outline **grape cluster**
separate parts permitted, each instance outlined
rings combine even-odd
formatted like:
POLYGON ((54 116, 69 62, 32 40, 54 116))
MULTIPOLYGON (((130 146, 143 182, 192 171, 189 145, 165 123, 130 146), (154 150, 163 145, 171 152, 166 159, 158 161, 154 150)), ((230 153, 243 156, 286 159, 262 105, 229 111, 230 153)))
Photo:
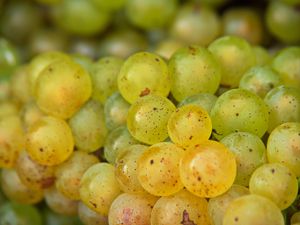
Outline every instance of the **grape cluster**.
POLYGON ((0 1, 0 32, 4 38, 0 38, 0 225, 222 225, 300 225, 300 72, 300 21, 299 0, 277 0, 253 5, 265 10, 265 27, 260 12, 244 5, 236 6, 229 0, 207 0, 182 2, 178 0, 68 0, 0 1))

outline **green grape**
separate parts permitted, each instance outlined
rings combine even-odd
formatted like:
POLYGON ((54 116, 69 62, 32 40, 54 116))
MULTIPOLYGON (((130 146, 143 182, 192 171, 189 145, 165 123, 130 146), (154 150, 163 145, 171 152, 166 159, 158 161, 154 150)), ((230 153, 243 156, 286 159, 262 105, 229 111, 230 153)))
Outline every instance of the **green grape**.
POLYGON ((273 59, 271 64, 273 69, 278 72, 283 80, 284 84, 300 88, 300 47, 288 47, 278 53, 273 59))
POLYGON ((179 102, 178 107, 181 107, 185 105, 192 104, 196 105, 203 108, 204 110, 210 114, 210 112, 215 103, 217 99, 218 98, 214 95, 209 93, 202 93, 194 95, 193 95, 186 98, 179 102))
POLYGON ((103 0, 92 0, 93 3, 100 9, 106 11, 115 11, 120 9, 125 5, 126 1, 127 0, 109 0, 111 1, 103 0))
POLYGON ((122 125, 126 125, 127 120, 127 116, 130 105, 129 103, 125 101, 125 99, 121 96, 119 92, 115 92, 115 93, 108 97, 105 103, 104 108, 105 121, 106 127, 110 130, 112 130, 122 125))
POLYGON ((242 196, 250 194, 249 190, 246 187, 234 184, 231 187, 228 191, 221 195, 214 198, 211 198, 208 203, 208 210, 209 214, 212 224, 217 225, 222 225, 223 218, 227 208, 232 201, 242 196))
POLYGON ((212 94, 216 92, 219 86, 221 78, 221 70, 220 66, 213 56, 209 51, 202 47, 193 45, 188 47, 179 49, 175 54, 173 54, 169 62, 169 68, 171 79, 172 84, 171 88, 171 92, 173 96, 177 101, 181 101, 187 97, 200 93, 210 93, 212 94))
POLYGON ((5 117, 5 119, 0 119, 0 168, 10 168, 14 167, 20 151, 25 148, 25 140, 23 131, 20 119, 18 116, 8 116, 10 117, 5 117))
POLYGON ((52 15, 53 15, 53 19, 57 26, 70 33, 76 35, 89 36, 94 35, 105 30, 109 23, 111 18, 111 15, 103 10, 98 9, 91 1, 81 0, 64 0, 59 3, 53 6, 52 15))
POLYGON ((263 196, 271 200, 282 210, 286 209, 293 203, 297 196, 298 190, 298 182, 296 176, 286 167, 282 164, 278 163, 271 163, 269 164, 265 164, 256 169, 252 175, 250 180, 249 187, 251 193, 263 196))
POLYGON ((237 165, 237 173, 235 183, 240 185, 247 186, 249 185, 249 181, 252 174, 255 170, 257 168, 266 162, 266 149, 264 144, 261 139, 257 136, 253 134, 245 132, 235 132, 226 136, 219 141, 227 147, 227 148, 235 154, 237 165))
POLYGON ((250 194, 252 195, 246 195, 238 198, 232 201, 229 205, 225 213, 223 221, 223 225, 252 225, 256 224, 267 225, 284 225, 284 220, 280 210, 272 201, 262 196, 256 195, 250 194))
POLYGON ((1 172, 1 187, 3 192, 8 199, 14 202, 22 204, 34 204, 41 201, 43 198, 43 191, 41 190, 37 190, 31 189, 25 186, 21 181, 17 173, 14 169, 3 169, 1 172))
POLYGON ((109 211, 109 224, 112 225, 128 224, 129 225, 150 225, 151 216, 151 212, 154 205, 157 200, 157 197, 151 195, 145 194, 140 195, 134 194, 123 193, 116 198, 112 204, 109 211))
POLYGON ((96 39, 94 38, 83 37, 79 37, 77 38, 72 40, 72 41, 69 48, 71 49, 69 51, 73 54, 77 54, 82 55, 94 60, 98 58, 97 47, 98 47, 98 43, 96 39))
POLYGON ((105 57, 101 58, 96 62, 92 65, 91 70, 91 74, 90 72, 92 83, 93 89, 92 94, 92 98, 99 100, 100 102, 104 104, 107 98, 116 91, 118 90, 118 85, 117 81, 119 72, 122 66, 124 61, 120 58, 111 56, 109 57, 105 57))
POLYGON ((10 42, 3 38, 0 38, 0 78, 2 78, 6 75, 10 75, 15 67, 19 64, 20 60, 20 57, 18 52, 16 48, 10 42))
POLYGON ((184 153, 183 149, 178 147, 174 144, 169 142, 161 142, 163 143, 158 143, 151 146, 142 153, 137 162, 137 169, 138 179, 142 187, 148 192, 153 195, 158 196, 167 196, 173 194, 177 192, 183 188, 183 184, 180 180, 179 169, 179 163, 184 153))
POLYGON ((11 95, 11 84, 10 80, 11 76, 9 73, 9 75, 7 74, 1 75, 2 72, 0 72, 0 101, 5 101, 9 99, 11 95))
POLYGON ((61 193, 54 187, 50 188, 45 191, 45 200, 48 207, 55 212, 59 214, 66 215, 75 215, 77 214, 78 206, 78 202, 70 199, 66 197, 61 193))
POLYGON ((0 207, 0 216, 1 220, 0 221, 0 225, 42 225, 42 219, 38 211, 35 207, 28 205, 23 205, 11 202, 7 202, 7 203, 0 207))
POLYGON ((115 166, 115 176, 119 184, 120 188, 123 192, 134 194, 139 194, 147 192, 144 189, 141 185, 138 179, 137 164, 137 163, 139 159, 143 153, 148 147, 144 145, 132 145, 122 149, 122 150, 118 155, 116 159, 115 166))
POLYGON ((36 190, 45 189, 50 187, 55 183, 54 168, 52 167, 44 166, 39 164, 33 160, 31 158, 26 151, 22 151, 19 156, 17 162, 15 166, 15 169, 22 183, 26 186, 31 189, 38 189, 36 190))
POLYGON ((68 198, 74 200, 80 200, 80 192, 79 194, 80 181, 85 171, 90 167, 95 164, 99 162, 98 158, 95 156, 82 151, 75 151, 68 160, 57 166, 55 170, 55 175, 56 179, 55 183, 57 190, 68 198))
POLYGON ((269 119, 268 132, 271 133, 273 129, 277 127, 277 126, 286 122, 300 122, 300 88, 291 87, 285 86, 280 86, 273 89, 265 96, 264 100, 269 108, 269 119))
POLYGON ((117 156, 122 149, 128 147, 132 145, 139 144, 139 143, 136 139, 132 137, 128 130, 126 126, 121 126, 113 130, 107 135, 104 146, 104 154, 105 158, 109 163, 114 164, 117 156))
POLYGON ((54 212, 48 208, 44 209, 46 210, 43 210, 44 221, 43 225, 82 225, 82 223, 79 223, 78 220, 77 216, 70 216, 59 214, 54 212))
POLYGON ((266 10, 265 18, 267 27, 271 34, 273 34, 276 38, 285 43, 295 43, 299 42, 300 38, 300 29, 299 31, 300 23, 300 12, 296 9, 298 8, 288 5, 281 1, 270 1, 268 6, 266 10))
POLYGON ((291 224, 291 225, 295 225, 299 223, 300 223, 300 211, 299 211, 295 213, 294 213, 291 218, 291 222, 290 220, 291 224))
POLYGON ((117 181, 115 177, 115 170, 113 166, 107 163, 99 163, 92 166, 86 171, 81 179, 80 188, 80 195, 82 202, 86 205, 91 209, 105 216, 108 215, 109 209, 111 205, 114 200, 120 193, 120 189, 117 181))
POLYGON ((184 43, 175 39, 167 39, 165 40, 161 40, 163 41, 159 42, 155 48, 154 52, 162 57, 166 59, 170 59, 173 54, 174 53, 179 49, 184 47, 184 43))
POLYGON ((163 141, 168 137, 168 133, 167 126, 169 118, 176 108, 172 102, 166 98, 161 96, 151 94, 144 97, 138 99, 130 108, 128 112, 127 121, 127 126, 129 131, 134 138, 144 143, 149 144, 154 144, 163 141))
POLYGON ((270 67, 268 66, 254 66, 249 69, 242 77, 239 84, 239 88, 245 89, 250 91, 256 94, 262 98, 264 98, 267 93, 272 89, 282 84, 282 81, 280 75, 270 67))
POLYGON ((220 143, 215 141, 207 140, 195 146, 189 148, 181 160, 180 165, 180 174, 181 180, 187 190, 197 196, 202 197, 210 198, 215 197, 224 193, 230 188, 234 181, 236 176, 236 162, 234 154, 224 145, 220 143))
POLYGON ((171 20, 176 12, 178 4, 178 0, 163 0, 165 1, 157 0, 127 0, 125 7, 126 16, 131 23, 136 26, 143 29, 148 30, 155 28, 165 27, 171 20))
POLYGON ((256 56, 256 65, 261 66, 266 65, 270 63, 272 58, 271 56, 267 50, 267 49, 261 46, 253 46, 253 50, 256 56))
POLYGON ((86 71, 90 72, 93 62, 91 58, 90 57, 83 54, 77 53, 71 55, 72 60, 74 61, 83 67, 86 71))
POLYGON ((67 123, 63 120, 53 117, 48 116, 42 118, 30 127, 28 131, 27 136, 26 149, 31 158, 41 165, 51 166, 59 164, 66 160, 72 154, 74 146, 74 142, 71 130, 67 123))
POLYGON ((237 87, 242 76, 247 70, 256 64, 256 56, 253 49, 247 41, 241 38, 233 36, 225 36, 216 40, 209 45, 209 49, 213 54, 219 62, 221 66, 222 72, 221 84, 232 88, 237 87))
POLYGON ((0 102, 0 120, 6 119, 7 117, 12 116, 18 116, 19 110, 19 109, 15 102, 7 100, 8 101, 4 101, 0 102))
POLYGON ((29 128, 30 127, 45 115, 38 107, 34 101, 29 101, 31 102, 27 102, 23 107, 20 113, 20 117, 23 125, 24 130, 27 131, 29 128))
POLYGON ((208 112, 199 106, 192 104, 188 104, 177 109, 170 117, 168 124, 168 133, 171 140, 176 144, 182 147, 187 147, 199 144, 203 141, 208 140, 211 134, 212 130, 212 124, 208 112))
POLYGON ((209 222, 207 206, 207 202, 204 198, 200 198, 193 195, 186 190, 182 190, 174 195, 162 197, 155 204, 151 213, 151 224, 156 225, 171 225, 169 224, 176 225, 182 225, 180 224, 189 225, 193 225, 197 224, 202 225, 206 225, 210 224, 209 222))
POLYGON ((268 107, 260 97, 256 95, 249 91, 242 89, 233 89, 226 92, 219 97, 211 111, 211 116, 214 138, 215 136, 218 140, 229 134, 233 132, 242 131, 252 133, 261 138, 268 128, 269 115, 268 114, 268 107))
POLYGON ((173 21, 170 27, 170 32, 172 37, 180 40, 185 43, 190 44, 196 44, 200 45, 205 46, 209 44, 218 37, 221 31, 221 26, 220 19, 217 14, 214 10, 206 6, 195 3, 196 4, 186 4, 181 7, 173 21))
POLYGON ((53 62, 49 65, 40 73, 36 82, 35 92, 35 96, 37 104, 43 111, 51 115, 64 119, 70 118, 89 98, 91 94, 92 88, 91 80, 89 75, 80 65, 75 63, 70 60, 58 60, 53 62))
POLYGON ((289 123, 284 123, 275 128, 271 133, 268 139, 267 146, 267 158, 270 163, 274 163, 276 162, 281 163, 287 167, 294 172, 297 177, 300 177, 300 151, 299 153, 300 145, 300 123, 292 122, 287 122, 289 123))
POLYGON ((252 44, 260 44, 263 40, 263 24, 259 15, 256 9, 247 7, 235 7, 227 10, 223 15, 223 31, 224 35, 234 35, 243 38, 252 44))
POLYGON ((103 146, 107 132, 105 125, 104 117, 104 113, 102 105, 96 100, 90 100, 85 104, 71 117, 69 121, 69 125, 72 131, 76 147, 87 152, 91 152, 95 151, 103 146))
POLYGON ((84 225, 108 225, 108 220, 107 216, 105 216, 94 211, 89 208, 84 204, 81 202, 79 202, 78 207, 78 215, 80 219, 84 225))
POLYGON ((170 89, 170 80, 168 68, 167 64, 158 56, 152 53, 145 52, 141 52, 133 55, 128 58, 123 65, 118 76, 118 87, 121 94, 129 103, 134 103, 138 98, 146 95, 150 93, 162 96, 168 96, 170 89))

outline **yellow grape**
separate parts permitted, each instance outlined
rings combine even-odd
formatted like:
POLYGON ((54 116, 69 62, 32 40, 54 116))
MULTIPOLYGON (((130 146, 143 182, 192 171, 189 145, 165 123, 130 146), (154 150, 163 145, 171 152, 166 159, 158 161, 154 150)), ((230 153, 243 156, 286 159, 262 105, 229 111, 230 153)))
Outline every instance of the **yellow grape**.
POLYGON ((27 102, 23 107, 20 113, 20 115, 23 125, 24 130, 27 131, 28 131, 29 127, 30 127, 41 118, 46 115, 39 109, 39 108, 34 101, 29 101, 31 102, 27 102))
POLYGON ((10 100, 5 100, 7 101, 0 102, 0 119, 3 119, 10 116, 17 116, 19 112, 19 108, 16 103, 10 100))

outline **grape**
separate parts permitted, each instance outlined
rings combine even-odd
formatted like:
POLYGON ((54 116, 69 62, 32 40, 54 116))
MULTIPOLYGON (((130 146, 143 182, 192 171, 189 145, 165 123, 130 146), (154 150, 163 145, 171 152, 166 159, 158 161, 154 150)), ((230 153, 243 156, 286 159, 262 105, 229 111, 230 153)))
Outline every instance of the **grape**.
POLYGON ((158 143, 149 147, 149 148, 145 150, 139 158, 137 164, 137 169, 138 179, 142 187, 152 195, 161 196, 167 196, 175 193, 182 189, 183 185, 180 180, 179 169, 179 163, 184 153, 183 149, 178 147, 174 144, 169 142, 165 142, 161 143, 158 143))
POLYGON ((27 136, 26 148, 28 153, 33 160, 42 165, 51 166, 59 164, 66 160, 73 152, 74 142, 71 130, 67 123, 63 120, 53 117, 48 116, 42 118, 30 127, 28 131, 27 136))
POLYGON ((202 107, 205 110, 210 114, 210 112, 217 99, 218 98, 214 95, 209 93, 201 93, 199 94, 193 95, 186 98, 180 102, 179 101, 178 107, 181 107, 185 105, 192 104, 202 107))
POLYGON ((252 225, 256 224, 267 225, 284 225, 284 220, 280 210, 272 201, 262 196, 252 194, 250 195, 243 196, 236 199, 230 203, 225 213, 223 221, 223 225, 252 225))
POLYGON ((1 102, 0 103, 0 119, 4 119, 10 116, 18 116, 19 110, 19 109, 16 103, 15 103, 11 101, 3 101, 1 102))
POLYGON ((128 131, 126 126, 121 126, 111 131, 106 138, 104 148, 104 154, 105 158, 109 163, 114 164, 117 156, 122 149, 132 145, 140 143, 135 139, 134 139, 128 131))
POLYGON ((112 130, 122 125, 126 125, 127 120, 127 116, 130 105, 129 103, 125 101, 125 99, 121 96, 119 92, 115 92, 115 93, 108 97, 105 103, 104 108, 105 121, 106 127, 110 130, 112 130))
POLYGON ((31 94, 28 79, 29 78, 28 67, 27 65, 22 65, 24 66, 20 66, 13 74, 11 81, 11 89, 13 97, 17 99, 19 102, 24 104, 30 100, 31 100, 32 97, 31 94))
POLYGON ((3 191, 3 192, 7 198, 14 202, 22 204, 34 204, 41 201, 43 197, 43 191, 41 190, 37 190, 31 189, 25 186, 21 181, 17 173, 14 169, 3 169, 1 172, 1 187, 3 191))
POLYGON ((299 211, 295 213, 294 213, 291 218, 291 225, 295 225, 299 223, 300 223, 300 211, 299 211))
POLYGON ((256 169, 252 175, 249 185, 250 192, 253 194, 257 194, 268 198, 274 202, 281 210, 285 209, 291 205, 297 197, 298 189, 298 182, 295 175, 286 167, 279 163, 271 163, 269 164, 265 164, 256 169))
POLYGON ((284 84, 300 88, 300 47, 288 47, 278 53, 274 58, 271 63, 273 69, 278 72, 283 80, 284 84))
POLYGON ((221 31, 221 25, 220 20, 218 16, 215 11, 208 7, 196 3, 194 4, 185 4, 181 7, 173 21, 170 27, 170 32, 173 37, 180 40, 184 43, 191 44, 197 44, 205 46, 211 43, 214 39, 218 37, 221 31))
POLYGON ((249 185, 249 181, 251 176, 255 169, 262 165, 262 164, 266 163, 266 149, 264 144, 261 139, 257 136, 253 134, 245 132, 234 132, 224 137, 220 142, 223 144, 231 151, 235 154, 237 163, 237 175, 235 181, 235 183, 240 185, 247 186, 249 185))
POLYGON ((116 198, 112 204, 109 211, 109 225, 118 225, 120 224, 125 225, 150 225, 151 212, 154 205, 157 200, 157 197, 146 194, 140 195, 133 194, 123 193, 116 198))
POLYGON ((54 172, 54 168, 52 167, 44 166, 39 164, 33 160, 31 158, 26 151, 22 151, 19 156, 17 162, 15 166, 16 171, 20 179, 23 184, 31 189, 45 189, 51 187, 54 183, 55 179, 54 172))
POLYGON ((109 1, 105 0, 92 0, 92 1, 98 8, 103 10, 106 11, 113 11, 121 9, 125 4, 126 2, 126 0, 113 0, 109 1))
POLYGON ((3 38, 0 38, 0 78, 2 78, 6 75, 10 75, 13 70, 20 62, 20 57, 15 47, 7 40, 3 38))
POLYGON ((78 216, 70 216, 59 214, 54 212, 48 208, 47 207, 44 211, 43 209, 44 223, 42 224, 47 225, 82 225, 82 223, 80 223, 78 218, 76 217, 78 216))
POLYGON ((236 163, 234 154, 228 150, 226 146, 220 143, 215 141, 207 140, 195 146, 191 147, 187 150, 180 163, 180 174, 181 180, 184 185, 188 191, 200 197, 212 198, 222 194, 230 188, 234 181, 236 174, 236 163))
POLYGON ((134 103, 139 97, 144 96, 150 93, 163 96, 167 96, 170 90, 170 79, 167 65, 160 57, 152 53, 144 52, 140 52, 130 56, 125 62, 122 67, 118 76, 118 87, 121 94, 129 103, 134 103))
POLYGON ((171 115, 168 124, 168 132, 170 137, 173 142, 180 146, 185 147, 193 146, 198 144, 204 141, 209 139, 212 131, 212 125, 211 120, 208 113, 202 108, 196 105, 190 104, 192 105, 186 105, 179 108, 171 115))
POLYGON ((184 43, 183 43, 180 41, 173 39, 165 39, 167 40, 163 40, 157 44, 157 45, 154 52, 162 57, 166 59, 170 59, 173 54, 174 53, 179 49, 183 47, 184 47, 184 43))
POLYGON ((233 89, 226 92, 220 96, 213 107, 211 111, 211 117, 213 129, 213 134, 218 140, 229 134, 233 132, 242 131, 252 133, 261 138, 268 128, 269 115, 268 114, 268 107, 261 98, 254 94, 249 91, 242 89, 233 89))
POLYGON ((55 212, 59 214, 66 215, 77 215, 78 203, 77 201, 74 201, 66 197, 62 194, 54 187, 51 188, 46 190, 45 193, 45 200, 48 207, 55 212))
POLYGON ((237 87, 242 76, 249 68, 255 65, 256 61, 256 57, 253 49, 247 41, 241 38, 233 36, 225 36, 220 38, 219 38, 210 44, 208 48, 213 54, 221 65, 222 73, 221 84, 232 88, 237 87))
POLYGON ((80 195, 82 202, 86 205, 91 209, 103 215, 108 215, 109 208, 113 201, 120 193, 119 185, 114 175, 115 171, 113 166, 107 163, 99 163, 92 166, 86 171, 81 179, 80 188, 80 195))
POLYGON ((0 225, 42 225, 42 219, 38 211, 35 207, 28 205, 23 205, 15 203, 9 202, 7 202, 7 203, 1 206, 0 209, 0 216, 1 220, 0 221, 0 225))
MULTIPOLYGON (((0 101, 4 101, 8 99, 11 95, 11 88, 10 79, 10 75, 1 75, 0 78, 0 101)), ((1 52, 1 48, 0 50, 1 52)), ((0 73, 2 73, 1 71, 0 73)))
POLYGON ((104 111, 102 105, 98 101, 94 100, 90 100, 81 107, 79 111, 78 111, 71 117, 69 121, 69 125, 72 131, 76 147, 87 152, 92 152, 98 149, 104 145, 105 138, 107 134, 107 130, 105 126, 104 115, 104 111))
POLYGON ((272 59, 271 56, 268 51, 264 47, 260 46, 255 46, 254 45, 253 50, 256 56, 256 65, 260 66, 264 65, 268 65, 266 64, 270 63, 271 59, 272 59))
POLYGON ((86 170, 91 166, 99 162, 98 158, 96 156, 90 155, 85 152, 79 151, 75 151, 68 160, 61 164, 57 166, 55 171, 56 179, 55 183, 57 190, 70 199, 75 200, 80 200, 79 187, 81 178, 86 170))
POLYGON ((137 164, 138 160, 143 153, 148 147, 143 145, 132 145, 122 149, 119 153, 116 159, 115 166, 115 176, 119 184, 121 190, 127 193, 135 194, 139 194, 144 193, 146 192, 142 186, 141 185, 138 179, 137 164))
POLYGON ((85 225, 108 225, 108 220, 107 216, 105 216, 94 211, 89 208, 84 204, 81 202, 79 202, 78 207, 78 215, 80 219, 83 223, 85 225))
POLYGON ((105 57, 101 58, 95 63, 92 66, 90 76, 91 74, 92 86, 93 86, 92 97, 93 98, 100 101, 102 103, 104 103, 106 99, 118 89, 117 84, 117 78, 122 65, 123 65, 123 61, 121 58, 115 57, 109 56, 111 57, 105 57))
POLYGON ((10 168, 14 167, 20 151, 25 148, 25 141, 21 123, 20 118, 17 116, 9 116, 4 119, 0 119, 0 168, 10 168))
POLYGON ((99 9, 90 1, 82 0, 64 0, 54 6, 52 11, 53 19, 57 26, 68 32, 72 34, 85 36, 89 36, 94 35, 105 30, 108 25, 110 21, 111 17, 109 13, 99 9))
POLYGON ((130 108, 128 112, 127 121, 127 126, 129 131, 134 138, 144 143, 149 144, 154 144, 165 140, 168 136, 167 124, 170 117, 172 113, 176 108, 172 102, 166 98, 161 96, 151 94, 143 97, 137 100, 130 108))
POLYGON ((70 60, 58 60, 53 62, 49 65, 40 73, 36 82, 35 92, 35 96, 37 104, 43 111, 51 115, 64 119, 70 118, 81 106, 85 102, 87 101, 91 94, 91 80, 89 75, 80 65, 75 63, 70 60))
POLYGON ((148 30, 155 28, 163 27, 169 23, 175 13, 177 8, 178 2, 177 0, 163 0, 165 1, 157 0, 127 0, 125 10, 128 20, 134 25, 138 27, 143 29, 148 30))
POLYGON ((221 71, 220 66, 211 53, 207 50, 205 48, 193 45, 186 48, 182 48, 175 52, 172 56, 169 62, 169 69, 171 77, 172 86, 171 87, 171 92, 173 96, 177 101, 181 101, 187 97, 200 93, 210 93, 212 94, 216 92, 220 83, 221 75, 221 71))
POLYGON ((23 125, 24 130, 27 131, 29 128, 30 127, 45 115, 38 107, 34 101, 29 101, 31 102, 27 102, 23 107, 20 113, 20 115, 23 125))
POLYGON ((281 163, 287 167, 294 172, 298 178, 300 175, 300 150, 299 152, 300 146, 300 123, 293 122, 290 122, 277 126, 271 133, 268 139, 267 146, 267 158, 270 163, 274 163, 276 162, 281 163))
POLYGON ((265 96, 264 100, 269 108, 269 119, 268 132, 271 133, 273 129, 277 127, 277 126, 286 122, 300 122, 300 88, 291 87, 285 86, 280 86, 273 89, 265 96))
MULTIPOLYGON (((77 38, 72 40, 70 47, 70 51, 74 54, 78 54, 87 57, 91 59, 95 59, 98 58, 97 47, 98 47, 97 42, 95 39, 84 37, 86 38, 80 37, 82 38, 77 38)), ((90 63, 93 64, 93 61, 90 63)), ((87 70, 90 72, 90 69, 87 70)))
POLYGON ((282 82, 281 78, 278 73, 274 71, 271 67, 267 66, 254 66, 249 69, 242 77, 239 84, 239 88, 245 89, 250 91, 256 94, 262 98, 272 89, 282 84, 282 82))
POLYGON ((181 190, 181 191, 173 195, 165 197, 161 197, 155 204, 151 213, 151 224, 167 225, 178 225, 185 224, 189 225, 198 224, 204 224, 202 225, 210 224, 209 221, 207 209, 207 201, 203 198, 199 198, 193 195, 185 190, 181 190))
POLYGON ((250 194, 249 190, 246 187, 234 184, 228 191, 221 195, 217 197, 210 199, 208 203, 208 210, 210 218, 212 222, 212 224, 217 225, 222 225, 223 218, 227 208, 232 201, 239 197, 250 194))
POLYGON ((90 72, 93 62, 91 58, 88 56, 84 54, 80 53, 75 53, 71 55, 72 60, 82 66, 86 71, 90 72))

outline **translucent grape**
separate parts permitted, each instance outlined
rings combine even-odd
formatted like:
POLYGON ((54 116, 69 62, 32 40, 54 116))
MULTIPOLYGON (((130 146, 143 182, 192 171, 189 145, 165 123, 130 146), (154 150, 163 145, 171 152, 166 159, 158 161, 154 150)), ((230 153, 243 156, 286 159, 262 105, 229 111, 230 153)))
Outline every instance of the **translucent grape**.
POLYGON ((253 134, 245 132, 234 132, 224 137, 220 142, 223 144, 231 151, 235 154, 237 165, 237 177, 236 175, 235 183, 240 185, 247 186, 249 185, 249 181, 251 176, 255 169, 262 165, 262 164, 266 163, 266 149, 264 144, 261 139, 257 136, 253 134))
POLYGON ((41 165, 51 166, 59 164, 66 160, 73 152, 74 142, 71 130, 67 123, 63 120, 56 118, 48 116, 42 118, 29 128, 27 135, 26 149, 31 158, 41 165))
POLYGON ((268 139, 267 146, 267 158, 270 163, 274 163, 276 162, 281 163, 287 167, 294 172, 298 178, 300 175, 300 123, 293 122, 289 122, 281 125, 275 128, 270 135, 268 139))
POLYGON ((108 97, 116 91, 118 90, 117 82, 117 78, 122 65, 124 61, 120 58, 116 57, 109 56, 111 57, 105 57, 101 58, 96 62, 92 65, 91 70, 91 74, 90 72, 93 87, 92 96, 93 98, 98 100, 102 103, 104 103, 107 98, 108 97))
POLYGON ((206 225, 210 224, 209 221, 207 207, 207 202, 204 198, 200 198, 193 195, 185 190, 181 190, 181 191, 173 195, 165 197, 161 197, 155 204, 151 213, 151 224, 168 225, 173 224, 171 225, 175 225, 188 224, 186 225, 201 224, 206 225))
POLYGON ((299 222, 300 224, 300 211, 299 211, 295 213, 294 213, 291 218, 291 222, 290 220, 291 224, 292 225, 298 225, 299 222))
POLYGON ((35 96, 37 104, 43 111, 51 115, 64 119, 70 118, 81 106, 85 102, 87 101, 91 94, 91 82, 89 74, 79 65, 69 60, 58 60, 53 62, 49 65, 40 73, 36 82, 35 91, 35 96))
POLYGON ((142 155, 139 157, 137 167, 138 179, 143 188, 151 194, 158 196, 167 196, 175 193, 182 189, 183 185, 180 180, 179 169, 179 163, 184 153, 183 149, 178 147, 174 144, 169 142, 165 142, 161 143, 158 143, 149 147, 148 149, 144 151, 142 155))
POLYGON ((116 198, 112 204, 109 211, 109 225, 117 225, 121 224, 126 225, 150 225, 151 213, 152 209, 154 205, 157 200, 157 197, 151 195, 145 194, 139 195, 133 194, 123 193, 116 198))
POLYGON ((86 205, 91 209, 103 215, 108 215, 109 208, 114 200, 120 193, 119 185, 114 175, 115 171, 113 166, 107 163, 99 163, 92 166, 86 171, 81 179, 80 188, 80 195, 82 202, 86 205))
POLYGON ((45 115, 38 107, 34 101, 30 101, 24 105, 20 113, 20 115, 23 125, 24 130, 27 131, 29 128, 30 127, 45 115))
POLYGON ((209 198, 215 197, 224 193, 230 188, 233 183, 235 179, 236 173, 236 163, 234 154, 224 145, 220 143, 215 141, 207 140, 199 144, 188 149, 182 159, 180 165, 180 174, 181 180, 187 190, 196 195, 200 197, 204 197, 209 198))
POLYGON ((213 42, 209 45, 209 49, 213 54, 221 65, 222 73, 221 84, 232 88, 237 87, 242 76, 249 68, 255 65, 256 61, 256 57, 253 49, 247 41, 241 38, 232 36, 226 36, 219 38, 213 42))
POLYGON ((280 210, 272 201, 262 196, 252 194, 250 195, 243 196, 236 199, 230 203, 225 213, 223 221, 223 225, 252 225, 256 224, 267 225, 284 225, 284 220, 280 210))
POLYGON ((160 41, 156 47, 154 52, 162 57, 166 59, 170 59, 173 54, 174 53, 179 49, 185 46, 184 45, 181 41, 180 41, 173 39, 167 39, 167 40, 160 41))
POLYGON ((135 102, 140 96, 144 96, 150 93, 163 96, 168 96, 170 89, 170 80, 168 68, 165 62, 158 56, 152 53, 144 52, 140 52, 130 56, 125 62, 122 67, 118 76, 118 87, 120 92, 124 99, 131 103, 135 102))
POLYGON ((179 108, 172 114, 168 122, 168 132, 170 137, 172 141, 178 145, 183 147, 187 147, 199 144, 203 141, 208 140, 211 134, 212 129, 212 125, 211 120, 207 112, 202 108, 196 105, 190 104, 192 105, 186 105, 179 108))
POLYGON ((256 65, 260 66, 267 65, 271 60, 272 59, 271 56, 267 50, 267 49, 261 46, 255 46, 254 45, 253 50, 256 56, 256 65))
POLYGON ((89 208, 84 204, 81 202, 79 202, 78 207, 78 215, 80 219, 84 225, 108 225, 108 220, 107 216, 105 216, 94 211, 89 208))
POLYGON ((260 137, 265 133, 268 127, 269 116, 268 113, 268 107, 261 98, 254 94, 249 91, 242 89, 233 89, 226 92, 220 96, 213 107, 211 111, 211 117, 213 129, 213 134, 218 140, 229 134, 233 132, 242 131, 252 133, 260 137))
POLYGON ((234 184, 228 191, 221 195, 214 198, 211 198, 208 203, 208 210, 209 214, 212 224, 217 225, 222 225, 223 218, 227 208, 232 201, 239 197, 250 194, 249 190, 246 187, 234 184))
POLYGON ((102 105, 98 101, 94 100, 90 100, 82 106, 69 120, 69 125, 72 131, 75 143, 75 145, 78 149, 83 150, 87 152, 92 152, 98 149, 104 145, 105 138, 107 134, 107 130, 105 125, 104 116, 104 111, 102 105))
POLYGON ((269 109, 269 117, 268 132, 271 133, 273 129, 277 127, 277 126, 286 122, 300 122, 300 88, 291 87, 285 86, 280 86, 273 89, 265 96, 264 100, 267 105, 269 109))
POLYGON ((122 149, 122 150, 118 155, 116 159, 115 166, 115 176, 119 184, 121 190, 127 193, 137 194, 144 193, 146 192, 142 186, 141 185, 138 179, 137 164, 138 160, 143 153, 148 147, 144 145, 132 145, 122 149))
POLYGON ((278 163, 272 163, 268 164, 265 164, 255 170, 251 177, 249 185, 250 193, 260 195, 270 199, 282 210, 287 208, 293 203, 297 196, 298 190, 298 182, 296 176, 286 167, 282 164, 278 163))
POLYGON ((137 100, 130 108, 128 112, 127 121, 127 126, 129 131, 133 137, 142 142, 148 144, 154 144, 163 141, 168 137, 168 133, 167 126, 169 118, 176 108, 172 102, 166 98, 161 96, 155 95, 148 95, 137 100))
POLYGON ((55 171, 56 179, 55 183, 57 190, 67 197, 73 200, 80 200, 80 196, 79 191, 80 181, 85 171, 90 167, 95 164, 99 162, 98 158, 96 156, 90 155, 85 152, 81 151, 75 151, 68 160, 61 164, 57 166, 55 171))
POLYGON ((169 62, 169 69, 171 77, 172 86, 171 87, 171 92, 173 96, 177 101, 181 101, 187 97, 200 93, 210 93, 212 94, 216 92, 220 83, 221 77, 221 69, 219 64, 211 53, 207 50, 205 48, 193 45, 186 48, 182 48, 176 51, 172 56, 169 62))

